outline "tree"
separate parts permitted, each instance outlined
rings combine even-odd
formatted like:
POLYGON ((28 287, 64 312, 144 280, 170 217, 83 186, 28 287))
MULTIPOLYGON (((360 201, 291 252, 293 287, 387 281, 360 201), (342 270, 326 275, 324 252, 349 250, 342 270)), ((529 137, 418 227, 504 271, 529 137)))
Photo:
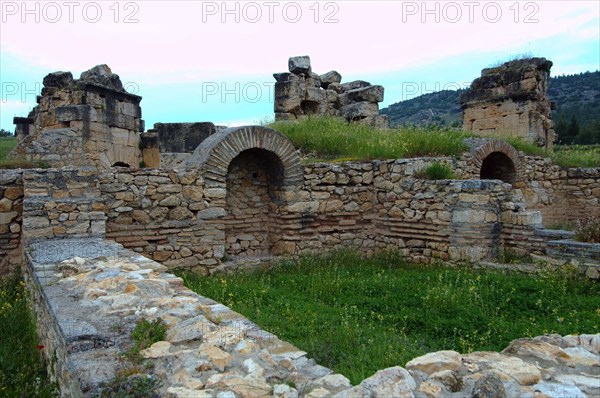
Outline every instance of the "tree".
POLYGON ((0 129, 0 137, 9 137, 13 136, 13 133, 10 132, 6 130, 2 129, 0 129))
POLYGON ((563 138, 562 142, 565 144, 573 144, 575 137, 579 134, 580 130, 579 128, 579 124, 574 114, 571 118, 571 121, 567 127, 565 136, 563 138))

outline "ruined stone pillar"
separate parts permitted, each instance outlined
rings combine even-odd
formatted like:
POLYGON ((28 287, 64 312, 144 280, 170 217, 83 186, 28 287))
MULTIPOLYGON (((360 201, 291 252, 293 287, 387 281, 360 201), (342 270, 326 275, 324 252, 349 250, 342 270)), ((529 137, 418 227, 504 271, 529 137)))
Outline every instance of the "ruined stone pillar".
POLYGON ((523 137, 528 141, 550 150, 557 137, 553 129, 553 123, 551 113, 551 103, 547 94, 550 71, 552 62, 543 58, 531 58, 507 62, 500 66, 482 70, 481 77, 473 81, 470 88, 461 97, 461 105, 463 112, 463 129, 490 136, 516 136, 523 137))

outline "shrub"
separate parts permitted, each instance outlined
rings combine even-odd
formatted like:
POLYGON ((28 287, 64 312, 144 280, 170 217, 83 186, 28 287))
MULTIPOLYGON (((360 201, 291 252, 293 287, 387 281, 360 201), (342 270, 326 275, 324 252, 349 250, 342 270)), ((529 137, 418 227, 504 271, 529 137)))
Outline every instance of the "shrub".
POLYGON ((427 167, 424 171, 425 176, 429 179, 433 180, 454 179, 455 177, 452 167, 446 164, 438 163, 440 162, 435 162, 427 167))
POLYGON ((126 356, 135 361, 141 360, 139 352, 157 342, 165 339, 166 332, 167 328, 160 317, 152 321, 149 321, 145 319, 141 319, 137 324, 131 334, 131 336, 134 341, 134 346, 126 354, 126 356))
POLYGON ((575 239, 578 241, 592 243, 600 243, 600 217, 591 216, 582 220, 578 220, 576 224, 575 231, 575 239))

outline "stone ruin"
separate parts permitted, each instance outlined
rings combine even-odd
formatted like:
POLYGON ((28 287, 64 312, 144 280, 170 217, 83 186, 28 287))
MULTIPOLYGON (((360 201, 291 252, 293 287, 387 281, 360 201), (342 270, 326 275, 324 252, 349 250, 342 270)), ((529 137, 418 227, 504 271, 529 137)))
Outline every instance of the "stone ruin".
MULTIPOLYGON (((162 168, 110 168, 114 164, 136 166, 139 152, 136 139, 143 126, 138 98, 121 90, 118 78, 104 65, 76 80, 64 72, 48 75, 38 108, 18 124, 20 153, 59 165, 70 164, 75 168, 4 170, 0 174, 0 270, 21 266, 33 298, 42 352, 64 396, 88 396, 117 375, 123 352, 131 347, 130 331, 140 319, 152 315, 168 322, 167 338, 140 353, 154 364, 147 374, 162 381, 161 396, 284 397, 391 397, 492 396, 597 396, 597 377, 586 377, 597 369, 600 335, 555 336, 516 340, 501 353, 436 352, 378 372, 353 387, 347 378, 319 365, 299 349, 264 330, 222 304, 188 291, 181 280, 166 271, 177 268, 208 274, 241 270, 254 259, 283 255, 299 255, 349 247, 368 255, 391 248, 415 262, 494 260, 500 248, 550 258, 557 267, 561 265, 568 245, 570 260, 579 262, 580 272, 590 278, 600 279, 600 246, 567 241, 572 232, 544 230, 541 211, 568 217, 600 214, 600 169, 563 169, 542 158, 525 156, 502 140, 468 139, 470 150, 459 158, 427 158, 303 164, 294 146, 283 134, 263 126, 246 126, 222 130, 211 124, 158 124, 142 137, 143 148, 162 168), (439 162, 451 166, 459 179, 431 181, 418 176, 427 166, 439 162), (160 160, 167 154, 185 154, 181 169, 160 160), (122 131, 130 132, 126 144, 116 139, 122 131), (135 126, 132 131, 119 126, 128 120, 135 126), (118 154, 129 150, 131 164, 118 154)), ((349 102, 348 95, 366 97, 369 87, 349 89, 343 93, 311 85, 308 93, 332 91, 349 102)), ((301 87, 312 78, 288 73, 280 87, 301 87)))
POLYGON ((288 64, 289 72, 273 74, 276 80, 274 109, 275 113, 275 120, 298 120, 314 115, 343 117, 348 121, 364 123, 377 128, 389 128, 389 120, 387 116, 379 114, 379 104, 384 98, 384 87, 379 85, 372 85, 368 82, 359 80, 345 83, 341 83, 342 77, 337 71, 331 71, 321 75, 316 74, 312 70, 309 56, 290 57, 288 64))
POLYGON ((482 70, 481 77, 474 80, 469 89, 461 97, 461 105, 463 112, 463 129, 487 135, 498 136, 518 136, 547 149, 551 149, 557 136, 553 129, 553 122, 551 116, 551 103, 547 95, 548 83, 552 62, 544 58, 532 58, 509 61, 499 66, 482 70))
POLYGON ((225 128, 221 126, 216 126, 211 122, 197 122, 193 123, 155 123, 153 128, 142 134, 141 138, 142 142, 142 154, 145 167, 160 168, 174 168, 181 167, 186 160, 195 150, 201 142, 217 132, 225 128))
POLYGON ((141 118, 140 97, 129 93, 125 90, 118 75, 114 74, 107 65, 99 65, 82 73, 80 79, 74 79, 70 72, 52 72, 43 79, 44 88, 37 100, 38 105, 31 111, 27 118, 15 118, 16 132, 18 142, 10 157, 49 163, 54 167, 68 166, 86 166, 93 165, 102 169, 118 166, 138 167, 140 156, 139 144, 140 134, 144 129, 144 123, 141 118))

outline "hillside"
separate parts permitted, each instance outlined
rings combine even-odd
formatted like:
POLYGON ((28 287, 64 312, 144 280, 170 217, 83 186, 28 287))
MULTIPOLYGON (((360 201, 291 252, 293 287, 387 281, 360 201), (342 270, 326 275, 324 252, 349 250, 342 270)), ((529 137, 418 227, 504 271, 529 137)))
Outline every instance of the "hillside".
MULTIPOLYGON (((569 144, 573 143, 582 144, 600 143, 600 71, 553 77, 549 81, 549 95, 552 101, 556 102, 556 109, 552 112, 556 130, 559 135, 561 143, 569 144)), ((434 124, 442 126, 458 127, 462 124, 459 98, 463 90, 446 90, 422 95, 409 100, 399 102, 381 110, 381 114, 389 115, 392 126, 413 124, 418 125, 429 125, 434 124)))

